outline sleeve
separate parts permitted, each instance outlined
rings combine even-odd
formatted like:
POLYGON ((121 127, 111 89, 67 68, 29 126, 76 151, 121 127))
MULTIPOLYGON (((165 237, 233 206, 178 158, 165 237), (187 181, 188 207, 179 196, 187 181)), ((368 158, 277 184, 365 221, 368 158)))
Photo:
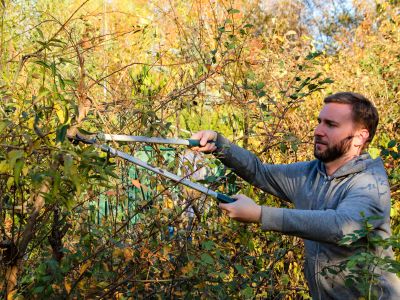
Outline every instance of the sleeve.
POLYGON ((304 173, 305 175, 308 163, 284 164, 278 164, 274 165, 270 164, 263 164, 258 157, 251 152, 240 147, 232 143, 221 135, 218 133, 217 142, 217 151, 215 154, 219 160, 232 170, 239 176, 251 184, 265 191, 282 199, 290 201, 293 201, 293 196, 304 181, 304 173))
POLYGON ((289 235, 293 235, 310 240, 334 243, 338 243, 344 236, 362 228, 362 217, 360 213, 363 212, 365 217, 378 216, 380 218, 371 222, 374 228, 380 228, 384 231, 390 232, 389 220, 390 214, 390 190, 387 181, 379 181, 371 175, 365 175, 360 178, 355 185, 351 187, 335 209, 317 210, 308 210, 277 208, 263 206, 261 219, 262 223, 262 229, 267 230, 278 231, 289 235))

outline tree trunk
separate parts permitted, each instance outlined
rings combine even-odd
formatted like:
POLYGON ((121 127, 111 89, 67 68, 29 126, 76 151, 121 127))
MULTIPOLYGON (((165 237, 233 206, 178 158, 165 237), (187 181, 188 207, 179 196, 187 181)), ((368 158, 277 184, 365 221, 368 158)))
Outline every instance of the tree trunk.
POLYGON ((65 224, 62 227, 63 223, 59 216, 60 212, 60 208, 56 207, 53 211, 53 221, 51 233, 49 237, 48 236, 48 240, 52 248, 52 255, 54 259, 58 262, 60 262, 64 255, 63 250, 62 252, 63 247, 63 243, 62 240, 65 235, 67 232, 70 226, 69 224, 65 224))
POLYGON ((49 189, 49 184, 51 179, 46 179, 42 185, 38 193, 34 196, 34 200, 33 209, 21 237, 20 241, 12 241, 12 247, 16 247, 16 251, 11 255, 6 263, 6 299, 13 291, 17 284, 18 278, 18 274, 22 265, 24 256, 27 248, 34 235, 36 221, 45 202, 44 198, 44 194, 48 193, 49 189))

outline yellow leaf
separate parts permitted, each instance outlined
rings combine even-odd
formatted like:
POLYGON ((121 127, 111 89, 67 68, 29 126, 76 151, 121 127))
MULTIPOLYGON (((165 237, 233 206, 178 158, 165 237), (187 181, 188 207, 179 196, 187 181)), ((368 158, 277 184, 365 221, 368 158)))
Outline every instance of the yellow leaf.
POLYGON ((0 173, 4 173, 10 170, 9 163, 8 165, 7 161, 3 160, 5 161, 1 161, 0 164, 0 173))
POLYGON ((7 181, 7 185, 6 183, 7 187, 7 188, 9 191, 11 187, 14 183, 14 177, 9 177, 7 181))
POLYGON ((51 286, 54 291, 56 291, 60 289, 60 286, 56 284, 52 284, 51 286))
POLYGON ((124 254, 123 250, 119 248, 115 248, 113 252, 113 257, 122 257, 124 254))
POLYGON ((15 293, 16 295, 17 290, 15 290, 11 291, 11 292, 7 294, 7 300, 13 300, 14 298, 15 293))
POLYGON ((159 184, 159 186, 158 184, 156 188, 157 192, 161 192, 165 191, 165 187, 163 185, 159 184))
POLYGON ((126 261, 130 261, 133 257, 133 250, 130 248, 124 248, 123 251, 124 257, 126 261))
POLYGON ((34 128, 35 119, 34 118, 30 118, 27 123, 29 125, 27 125, 29 129, 33 130, 34 128))
POLYGON ((22 173, 25 177, 27 175, 29 171, 29 167, 28 166, 24 166, 22 170, 22 173))
POLYGON ((171 251, 171 248, 167 245, 163 247, 163 252, 164 256, 168 256, 171 251))
POLYGON ((168 271, 164 270, 162 273, 162 278, 165 279, 169 277, 170 275, 168 271))
POLYGON ((131 181, 134 186, 139 189, 141 188, 145 191, 149 190, 148 189, 148 188, 140 183, 139 180, 135 179, 132 179, 131 181))
POLYGON ((103 262, 102 265, 104 269, 104 270, 108 272, 109 270, 109 268, 107 264, 103 262))
POLYGON ((92 262, 88 261, 86 262, 81 266, 79 270, 79 274, 81 275, 87 270, 91 263, 92 262))
POLYGON ((65 113, 63 108, 59 103, 55 103, 54 108, 59 119, 60 123, 64 124, 66 120, 65 119, 65 113))
POLYGON ((88 280, 85 278, 84 278, 78 283, 78 287, 79 289, 84 291, 85 290, 88 288, 88 280))
POLYGON ((281 42, 284 42, 284 38, 283 37, 278 35, 274 35, 274 38, 281 42))
POLYGON ((192 271, 194 267, 194 263, 192 261, 188 261, 190 262, 184 267, 183 266, 181 270, 183 275, 184 275, 191 272, 192 271))
POLYGON ((64 285, 65 289, 67 292, 69 294, 71 290, 71 284, 65 279, 64 281, 64 285))
POLYGON ((174 207, 174 203, 172 199, 168 198, 164 200, 164 207, 170 209, 172 209, 174 207))

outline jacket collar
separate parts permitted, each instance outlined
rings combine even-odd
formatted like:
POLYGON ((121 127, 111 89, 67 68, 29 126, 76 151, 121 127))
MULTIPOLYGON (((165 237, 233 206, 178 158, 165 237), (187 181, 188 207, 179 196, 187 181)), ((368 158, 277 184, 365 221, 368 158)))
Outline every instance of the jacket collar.
POLYGON ((345 176, 352 174, 358 173, 364 171, 367 167, 375 162, 381 162, 381 158, 375 159, 375 160, 370 157, 369 153, 364 153, 349 161, 334 172, 331 176, 327 176, 325 166, 322 161, 318 161, 318 171, 325 177, 330 180, 334 178, 345 176))

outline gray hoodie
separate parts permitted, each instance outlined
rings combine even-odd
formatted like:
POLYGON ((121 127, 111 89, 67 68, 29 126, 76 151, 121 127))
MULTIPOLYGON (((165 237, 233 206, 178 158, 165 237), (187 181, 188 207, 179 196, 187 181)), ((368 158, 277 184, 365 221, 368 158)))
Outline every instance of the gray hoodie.
MULTIPOLYGON (((363 154, 347 163, 330 176, 326 174, 324 165, 320 160, 278 165, 264 164, 252 153, 231 143, 219 134, 217 141, 217 156, 224 164, 249 183, 271 194, 294 203, 295 209, 278 208, 262 206, 262 229, 276 231, 303 238, 305 246, 305 260, 304 273, 309 285, 311 296, 315 299, 356 299, 360 296, 356 289, 345 288, 343 274, 325 276, 320 273, 325 267, 337 265, 356 252, 354 248, 339 246, 338 243, 344 236, 362 228, 360 211, 364 213, 366 217, 373 216, 383 217, 373 222, 375 232, 384 238, 390 237, 390 190, 385 170, 381 159, 373 159, 367 154, 363 154)), ((400 299, 400 279, 394 274, 381 272, 380 283, 377 291, 379 299, 400 299)), ((393 253, 391 249, 376 249, 375 254, 383 257, 387 256, 393 258, 393 253)))

